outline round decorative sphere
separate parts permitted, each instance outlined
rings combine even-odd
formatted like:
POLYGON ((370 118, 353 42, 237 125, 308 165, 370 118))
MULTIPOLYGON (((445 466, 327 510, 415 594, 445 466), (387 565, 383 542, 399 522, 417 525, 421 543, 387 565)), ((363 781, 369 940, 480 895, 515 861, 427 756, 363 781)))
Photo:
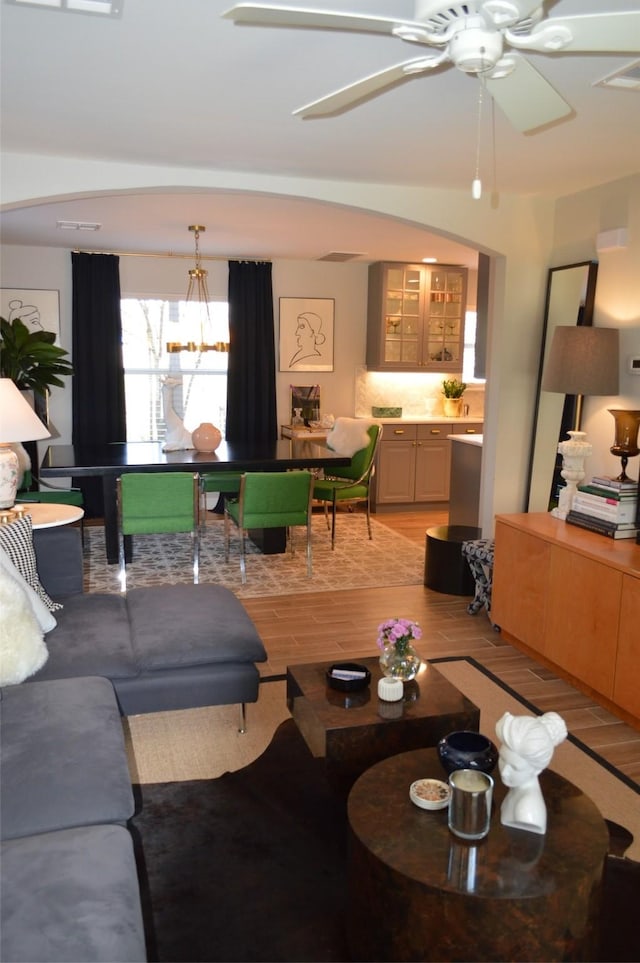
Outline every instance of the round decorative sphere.
POLYGON ((221 431, 211 423, 201 423, 192 433, 192 441, 196 450, 204 452, 211 452, 216 450, 220 444, 222 439, 221 431))
POLYGON ((464 730, 453 732, 442 738, 437 745, 437 749, 441 764, 448 774, 459 769, 475 769, 488 774, 494 769, 498 759, 498 751, 494 743, 487 737, 477 732, 464 730))

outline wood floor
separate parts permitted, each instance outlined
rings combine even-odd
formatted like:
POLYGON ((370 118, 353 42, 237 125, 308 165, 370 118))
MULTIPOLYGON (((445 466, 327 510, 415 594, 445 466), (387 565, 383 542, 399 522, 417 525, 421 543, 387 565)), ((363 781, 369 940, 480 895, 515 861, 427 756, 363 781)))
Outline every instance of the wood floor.
MULTIPOLYGON (((288 664, 315 661, 360 658, 376 654, 376 628, 381 621, 392 616, 404 616, 420 621, 424 635, 418 649, 423 658, 471 655, 507 684, 542 710, 555 710, 563 716, 570 732, 631 778, 640 782, 640 734, 576 689, 502 639, 483 611, 472 617, 466 611, 468 599, 435 592, 421 585, 406 586, 250 599, 243 602, 255 622, 269 654, 269 661, 260 667, 263 677, 284 673, 288 664)), ((417 512, 413 513, 378 513, 375 518, 414 542, 417 551, 424 553, 426 528, 447 522, 447 512, 417 512)))

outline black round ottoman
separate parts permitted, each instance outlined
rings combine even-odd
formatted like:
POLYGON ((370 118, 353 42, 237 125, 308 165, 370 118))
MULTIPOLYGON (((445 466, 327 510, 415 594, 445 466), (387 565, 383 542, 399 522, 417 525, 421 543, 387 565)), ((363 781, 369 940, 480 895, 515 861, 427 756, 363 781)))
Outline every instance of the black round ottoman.
POLYGON ((476 527, 455 525, 447 525, 429 528, 426 533, 426 553, 424 585, 432 590, 453 595, 475 595, 475 582, 466 559, 462 555, 462 545, 464 541, 476 539, 481 536, 481 529, 476 527))

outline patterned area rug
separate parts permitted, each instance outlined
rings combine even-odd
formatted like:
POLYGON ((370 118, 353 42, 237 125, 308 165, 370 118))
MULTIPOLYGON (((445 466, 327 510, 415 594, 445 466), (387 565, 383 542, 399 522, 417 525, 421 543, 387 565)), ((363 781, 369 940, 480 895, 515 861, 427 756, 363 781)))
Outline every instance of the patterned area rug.
MULTIPOLYGON (((232 531, 229 562, 225 564, 223 522, 220 517, 209 515, 205 533, 201 540, 200 565, 200 581, 225 585, 241 598, 394 585, 421 584, 424 576, 424 552, 411 541, 372 519, 372 540, 368 539, 365 514, 342 512, 338 518, 335 551, 331 550, 330 536, 323 515, 314 516, 312 532, 313 560, 313 577, 307 579, 304 530, 294 530, 295 554, 265 555, 247 539, 247 584, 242 586, 239 562, 239 541, 237 532, 232 531)), ((127 566, 127 588, 192 581, 190 538, 187 534, 136 536, 134 540, 134 558, 127 566)), ((85 590, 95 592, 119 592, 117 566, 107 564, 103 528, 87 526, 85 530, 85 590)))

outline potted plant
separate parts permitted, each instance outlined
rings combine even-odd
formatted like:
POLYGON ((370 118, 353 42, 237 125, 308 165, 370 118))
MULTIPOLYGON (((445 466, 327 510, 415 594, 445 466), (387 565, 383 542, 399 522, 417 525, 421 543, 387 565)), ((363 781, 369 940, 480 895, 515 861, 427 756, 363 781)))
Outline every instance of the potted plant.
POLYGON ((444 379, 442 383, 442 392, 444 396, 444 413, 446 417, 460 417, 462 410, 462 397, 467 387, 466 383, 462 382, 455 378, 451 379, 444 379))
MULTIPOLYGON (((33 392, 32 405, 36 413, 44 423, 48 425, 47 397, 52 385, 64 387, 63 377, 73 374, 72 364, 67 360, 68 351, 55 345, 55 333, 42 330, 30 331, 19 317, 10 322, 0 316, 0 377, 11 379, 22 392, 33 392)), ((11 445, 18 455, 20 466, 20 479, 23 472, 31 467, 31 456, 19 442, 11 445)))
POLYGON ((65 387, 61 377, 73 374, 72 364, 66 359, 68 351, 55 345, 55 334, 44 330, 32 331, 18 318, 10 322, 0 317, 0 376, 12 379, 20 390, 33 390, 36 396, 46 397, 52 385, 65 387))

